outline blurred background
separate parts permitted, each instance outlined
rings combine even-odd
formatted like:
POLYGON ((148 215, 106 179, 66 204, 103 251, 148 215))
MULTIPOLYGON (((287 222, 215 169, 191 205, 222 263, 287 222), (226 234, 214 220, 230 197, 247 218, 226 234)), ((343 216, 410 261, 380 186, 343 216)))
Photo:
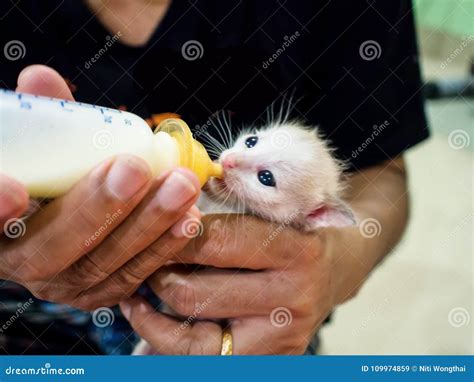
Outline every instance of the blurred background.
POLYGON ((432 134, 429 140, 409 151, 406 156, 410 177, 412 217, 403 241, 370 278, 356 298, 337 309, 331 323, 322 330, 322 354, 473 354, 473 222, 474 218, 473 197, 474 157, 474 64, 474 0, 415 0, 418 34, 423 74, 426 84, 423 90, 428 100, 426 106, 432 134))

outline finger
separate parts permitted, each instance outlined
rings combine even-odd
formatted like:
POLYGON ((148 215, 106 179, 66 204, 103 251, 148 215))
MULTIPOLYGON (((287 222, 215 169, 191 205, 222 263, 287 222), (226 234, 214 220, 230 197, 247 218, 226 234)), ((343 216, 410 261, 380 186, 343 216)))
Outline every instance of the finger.
POLYGON ((220 354, 222 338, 222 331, 221 326, 213 322, 199 321, 193 322, 192 318, 185 322, 177 320, 156 311, 140 297, 135 297, 120 303, 121 311, 130 323, 133 329, 143 338, 160 354, 187 355, 215 355, 220 354))
POLYGON ((42 65, 31 65, 22 70, 18 78, 18 82, 16 91, 20 92, 70 100, 74 100, 71 92, 67 84, 61 75, 52 68, 42 65))
MULTIPOLYGON (((25 233, 25 227, 24 222, 18 219, 26 210, 28 206, 28 195, 26 191, 19 183, 8 177, 0 174, 0 237, 4 234, 9 238, 17 238, 25 233)), ((0 279, 8 279, 11 267, 2 254, 0 257, 0 279)))
POLYGON ((207 265, 220 268, 243 268, 256 270, 280 267, 288 263, 288 254, 294 253, 301 245, 298 241, 303 241, 304 235, 283 224, 278 226, 251 216, 229 215, 216 214, 203 217, 203 226, 202 235, 196 238, 177 256, 175 260, 182 263, 207 265))
POLYGON ((7 231, 5 224, 8 221, 22 215, 26 210, 28 206, 28 195, 23 186, 16 181, 6 176, 0 174, 0 226, 3 230, 3 232, 7 231))
POLYGON ((92 286, 100 282, 108 275, 113 273, 135 256, 153 243, 167 230, 182 217, 185 212, 196 202, 199 190, 199 182, 197 178, 191 171, 184 169, 179 169, 164 174, 156 180, 147 195, 125 221, 93 251, 79 260, 66 276, 77 277, 77 269, 82 267, 79 278, 86 277, 86 282, 90 282, 92 286), (103 277, 92 279, 96 275, 98 270, 103 277), (91 267, 95 268, 89 273, 91 267))
POLYGON ((79 258, 94 248, 123 221, 148 191, 151 181, 151 173, 147 164, 139 158, 126 155, 106 161, 75 185, 70 192, 47 205, 42 211, 35 214, 26 223, 26 232, 24 236, 13 241, 5 243, 2 249, 4 256, 21 282, 46 279, 55 275, 69 266, 79 258))
POLYGON ((235 317, 252 316, 266 314, 281 301, 289 301, 302 294, 298 290, 295 283, 287 279, 287 275, 269 271, 261 272, 243 272, 235 270, 229 270, 210 268, 198 270, 193 270, 172 265, 161 268, 150 277, 147 282, 156 294, 177 313, 183 316, 187 316, 195 314, 197 306, 205 302, 209 305, 198 315, 200 319, 217 319, 235 317))
MULTIPOLYGON (((136 332, 152 346, 159 354, 180 355, 219 355, 222 347, 222 327, 216 323, 209 321, 198 321, 195 316, 189 316, 183 321, 165 315, 156 311, 140 297, 135 297, 120 303, 122 312, 136 332)), ((301 354, 305 351, 301 344, 306 344, 310 341, 298 333, 297 326, 291 318, 291 311, 285 322, 280 321, 275 325, 270 315, 254 317, 244 319, 232 320, 230 328, 232 336, 233 355, 293 354, 301 354)))
POLYGON ((93 309, 99 306, 111 306, 116 304, 126 296, 132 295, 145 280, 159 268, 162 266, 188 243, 189 238, 180 234, 184 231, 183 225, 188 224, 188 221, 199 221, 200 213, 197 207, 193 206, 177 223, 147 249, 130 260, 122 267, 101 282, 83 292, 74 300, 72 304, 83 308, 87 310, 93 309))

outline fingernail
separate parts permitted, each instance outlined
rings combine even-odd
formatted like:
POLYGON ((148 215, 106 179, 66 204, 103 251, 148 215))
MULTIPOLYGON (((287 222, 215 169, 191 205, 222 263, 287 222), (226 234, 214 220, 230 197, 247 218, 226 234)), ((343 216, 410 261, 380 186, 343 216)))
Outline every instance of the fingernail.
POLYGON ((108 173, 106 181, 106 187, 113 195, 122 201, 127 201, 130 199, 146 184, 150 177, 150 170, 145 162, 134 157, 119 157, 113 164, 108 173))
POLYGON ((124 301, 122 301, 121 303, 120 301, 120 306, 123 316, 128 320, 130 319, 131 313, 131 306, 128 302, 124 301))
POLYGON ((17 85, 20 85, 22 81, 23 81, 28 78, 29 73, 31 73, 33 66, 31 65, 22 70, 19 75, 17 81, 17 85))
POLYGON ((0 176, 0 217, 6 217, 11 216, 20 211, 22 207, 26 207, 28 197, 25 191, 19 186, 10 182, 6 181, 0 176))
POLYGON ((172 235, 177 238, 182 238, 186 237, 189 238, 193 238, 201 235, 203 231, 203 226, 200 220, 201 214, 198 208, 193 205, 190 209, 178 222, 174 224, 170 230, 172 235))
POLYGON ((154 198, 153 203, 157 205, 164 210, 174 211, 178 210, 187 202, 196 195, 196 189, 190 180, 188 180, 185 176, 178 172, 172 172, 167 178, 158 190, 154 198))
POLYGON ((18 199, 9 191, 0 191, 0 217, 6 217, 14 215, 20 208, 20 204, 18 199))

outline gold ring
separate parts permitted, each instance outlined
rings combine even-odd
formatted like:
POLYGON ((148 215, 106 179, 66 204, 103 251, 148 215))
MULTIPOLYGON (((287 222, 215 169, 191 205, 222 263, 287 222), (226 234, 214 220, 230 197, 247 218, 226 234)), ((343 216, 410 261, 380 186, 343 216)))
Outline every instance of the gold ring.
POLYGON ((230 328, 225 328, 222 333, 222 340, 221 355, 225 356, 232 355, 233 353, 233 339, 232 334, 230 328))

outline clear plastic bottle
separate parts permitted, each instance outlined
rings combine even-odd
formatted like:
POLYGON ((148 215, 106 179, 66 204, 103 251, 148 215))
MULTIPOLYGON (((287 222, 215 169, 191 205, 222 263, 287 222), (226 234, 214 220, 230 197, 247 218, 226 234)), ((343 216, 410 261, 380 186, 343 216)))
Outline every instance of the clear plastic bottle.
POLYGON ((188 126, 181 119, 167 119, 160 124, 154 133, 143 119, 131 113, 98 106, 46 97, 24 94, 0 89, 0 173, 7 175, 23 183, 31 197, 56 197, 65 193, 83 176, 105 159, 120 154, 131 154, 141 157, 149 164, 153 174, 157 175, 168 169, 179 166, 188 167, 198 175, 202 186, 212 176, 222 177, 222 166, 212 162, 201 144, 193 139, 188 126))

